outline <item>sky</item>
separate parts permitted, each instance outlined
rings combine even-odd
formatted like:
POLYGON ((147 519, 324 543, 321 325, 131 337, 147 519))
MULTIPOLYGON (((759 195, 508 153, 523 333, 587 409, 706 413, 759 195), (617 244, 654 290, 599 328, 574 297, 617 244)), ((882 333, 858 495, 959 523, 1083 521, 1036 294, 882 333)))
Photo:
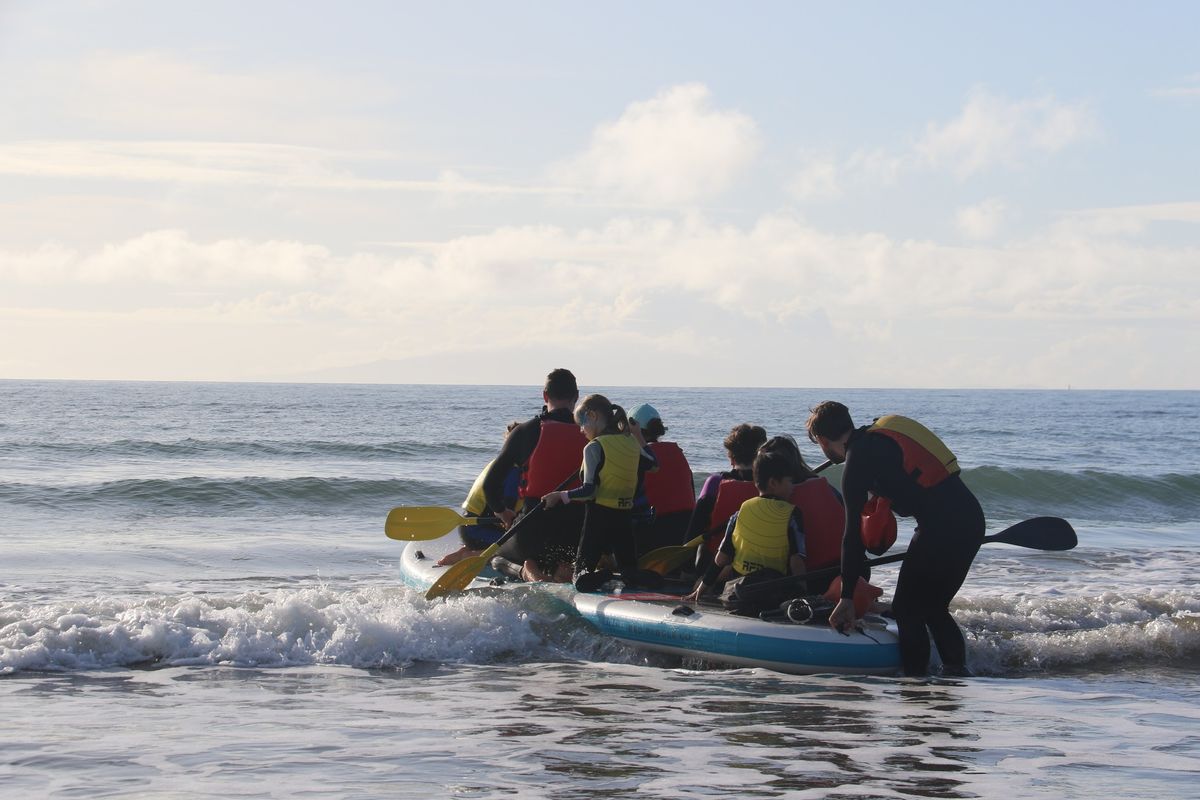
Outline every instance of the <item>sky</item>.
POLYGON ((553 367, 571 367, 583 385, 982 388, 1200 389, 1200 5, 1190 2, 1132 3, 501 2, 0 2, 0 378, 535 384, 553 367))

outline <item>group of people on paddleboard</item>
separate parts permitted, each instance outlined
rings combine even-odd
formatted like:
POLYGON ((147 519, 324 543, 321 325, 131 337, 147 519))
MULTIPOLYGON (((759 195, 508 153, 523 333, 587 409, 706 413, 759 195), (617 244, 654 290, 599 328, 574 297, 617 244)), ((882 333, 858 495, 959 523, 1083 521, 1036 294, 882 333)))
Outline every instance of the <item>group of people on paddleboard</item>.
POLYGON ((701 541, 682 573, 696 576, 693 590, 682 598, 691 603, 716 588, 759 578, 757 586, 787 587, 792 596, 823 594, 835 603, 828 623, 842 633, 852 628, 881 592, 871 585, 867 551, 880 555, 896 538, 895 514, 914 517, 917 525, 898 577, 889 613, 897 620, 903 672, 917 676, 928 673, 931 634, 946 674, 967 674, 965 638, 948 610, 984 538, 984 517, 978 501, 962 481, 954 454, 931 432, 916 421, 894 414, 856 428, 846 405, 830 400, 813 407, 805 425, 808 437, 830 461, 815 470, 809 467, 791 436, 769 437, 762 427, 746 423, 735 426, 724 441, 731 469, 708 477, 697 497, 691 468, 678 445, 660 439, 667 431, 657 410, 645 403, 627 412, 599 393, 580 398, 574 374, 557 368, 546 377, 542 412, 526 422, 513 423, 496 458, 480 473, 462 507, 468 516, 495 517, 496 524, 461 526, 462 547, 438 563, 452 564, 501 541, 493 566, 522 580, 572 582, 579 591, 595 591, 619 574, 626 590, 659 588, 664 578, 656 571, 639 568, 638 558, 661 547, 680 548, 687 542, 701 541), (844 463, 840 492, 816 473, 825 466, 844 463))

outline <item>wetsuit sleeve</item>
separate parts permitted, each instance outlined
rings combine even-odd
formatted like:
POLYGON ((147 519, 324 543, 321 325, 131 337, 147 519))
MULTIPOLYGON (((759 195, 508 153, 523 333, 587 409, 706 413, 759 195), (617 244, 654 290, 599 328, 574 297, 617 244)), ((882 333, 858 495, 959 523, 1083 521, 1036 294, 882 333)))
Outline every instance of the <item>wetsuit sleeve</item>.
POLYGON ((846 518, 842 547, 842 597, 851 599, 858 578, 866 575, 866 555, 861 533, 861 514, 870 491, 891 499, 895 513, 905 516, 911 515, 923 506, 923 491, 912 476, 906 473, 903 466, 903 455, 898 443, 883 435, 864 432, 851 436, 842 482, 842 489, 846 518))
POLYGON ((732 557, 735 553, 735 549, 733 541, 733 534, 740 511, 732 515, 727 523, 725 532, 717 552, 723 552, 732 557))
POLYGON ((872 482, 871 466, 863 445, 867 437, 863 437, 848 450, 842 480, 842 493, 845 506, 845 525, 842 539, 841 558, 842 598, 852 600, 854 588, 864 569, 865 549, 861 532, 861 513, 867 499, 868 490, 872 482))
POLYGON ((698 535, 707 533, 711 523, 711 516, 715 506, 717 495, 723 475, 718 473, 709 476, 706 480, 697 499, 689 524, 687 539, 691 539, 698 535))
POLYGON ((505 482, 513 468, 520 469, 525 465, 537 444, 540 437, 540 418, 534 418, 514 428, 506 438, 503 446, 484 478, 483 489, 486 501, 489 507, 497 511, 513 507, 513 501, 505 497, 505 482))
MULTIPOLYGON (((735 527, 739 512, 735 512, 727 523, 726 531, 717 552, 723 552, 732 558, 735 554, 733 542, 733 531, 735 527)), ((723 567, 717 565, 714 559, 709 565, 702 579, 703 585, 708 586, 715 584, 723 567)))
POLYGON ((798 509, 794 509, 788 523, 789 555, 798 555, 807 559, 806 544, 806 535, 803 526, 803 521, 802 512, 798 509))
POLYGON ((586 445, 583 451, 582 485, 569 491, 567 495, 571 501, 586 502, 594 498, 597 489, 598 477, 604 463, 604 451, 602 445, 597 441, 593 440, 586 445))

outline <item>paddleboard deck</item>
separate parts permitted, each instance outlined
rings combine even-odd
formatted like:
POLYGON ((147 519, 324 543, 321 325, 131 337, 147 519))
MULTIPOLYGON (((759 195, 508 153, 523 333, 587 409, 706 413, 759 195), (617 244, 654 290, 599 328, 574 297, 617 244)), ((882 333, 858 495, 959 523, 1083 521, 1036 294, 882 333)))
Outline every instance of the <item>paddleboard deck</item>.
MULTIPOLYGON (((686 587, 676 587, 680 592, 611 592, 579 593, 557 584, 554 594, 566 593, 577 612, 602 633, 647 650, 742 667, 758 667, 789 673, 895 674, 899 669, 899 648, 894 622, 869 615, 862 630, 843 635, 822 624, 799 624, 732 615, 717 603, 684 604, 679 600, 686 587)), ((435 562, 461 545, 456 531, 437 540, 406 543, 400 557, 400 575, 405 584, 421 592, 429 588, 446 570, 435 562)), ((550 586, 513 581, 488 567, 466 589, 498 591, 519 587, 550 586)))

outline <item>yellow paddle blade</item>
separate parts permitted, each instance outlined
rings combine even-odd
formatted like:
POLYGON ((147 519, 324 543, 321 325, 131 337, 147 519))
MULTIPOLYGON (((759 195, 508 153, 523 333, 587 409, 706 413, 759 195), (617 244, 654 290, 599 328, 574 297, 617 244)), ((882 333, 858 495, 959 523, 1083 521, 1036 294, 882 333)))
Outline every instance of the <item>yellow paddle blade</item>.
POLYGON ((448 508, 442 507, 413 507, 401 506, 390 510, 385 523, 385 533, 389 538, 405 541, 424 541, 440 538, 460 525, 473 523, 475 518, 468 518, 448 508))
POLYGON ((428 600, 432 600, 445 595, 462 591, 477 577, 490 561, 491 555, 486 549, 482 555, 463 559, 448 568, 446 572, 427 591, 424 597, 428 600))
POLYGON ((694 557, 696 549, 704 540, 703 534, 681 546, 667 546, 656 549, 645 554, 639 559, 638 566, 641 569, 651 570, 664 575, 682 566, 694 557))

